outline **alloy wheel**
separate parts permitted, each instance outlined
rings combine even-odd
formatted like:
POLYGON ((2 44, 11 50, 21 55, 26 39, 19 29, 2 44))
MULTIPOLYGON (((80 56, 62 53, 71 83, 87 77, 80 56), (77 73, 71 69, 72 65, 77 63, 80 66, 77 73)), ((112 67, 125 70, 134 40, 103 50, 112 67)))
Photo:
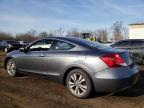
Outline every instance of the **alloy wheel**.
POLYGON ((14 76, 16 73, 16 67, 14 61, 10 60, 9 60, 7 64, 7 71, 9 75, 14 76))
POLYGON ((87 90, 88 86, 87 88, 87 83, 85 78, 82 74, 78 73, 73 73, 75 74, 71 74, 69 78, 68 83, 69 88, 73 95, 80 97, 81 96, 85 94, 87 90))

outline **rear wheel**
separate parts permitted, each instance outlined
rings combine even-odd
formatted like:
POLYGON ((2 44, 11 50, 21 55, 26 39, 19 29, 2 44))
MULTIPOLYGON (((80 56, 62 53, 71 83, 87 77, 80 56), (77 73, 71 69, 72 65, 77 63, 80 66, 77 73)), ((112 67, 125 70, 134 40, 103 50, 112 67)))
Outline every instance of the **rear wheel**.
POLYGON ((75 96, 79 98, 85 98, 89 97, 92 92, 92 83, 89 77, 83 70, 79 69, 75 69, 71 71, 68 75, 66 80, 67 86, 70 92, 75 96))
POLYGON ((17 75, 16 65, 14 60, 13 59, 9 59, 7 62, 6 67, 7 67, 7 71, 9 75, 14 77, 15 76, 17 75))

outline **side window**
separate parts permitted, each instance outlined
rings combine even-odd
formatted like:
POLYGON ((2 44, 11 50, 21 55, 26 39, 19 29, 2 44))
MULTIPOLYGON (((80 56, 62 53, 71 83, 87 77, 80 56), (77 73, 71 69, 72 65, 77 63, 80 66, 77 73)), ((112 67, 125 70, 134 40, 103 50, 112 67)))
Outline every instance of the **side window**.
POLYGON ((120 47, 121 46, 121 42, 118 42, 113 45, 115 47, 120 47))
POLYGON ((128 47, 129 45, 129 41, 122 41, 117 43, 113 46, 116 47, 128 47))
POLYGON ((73 48, 75 46, 66 42, 60 41, 56 41, 55 46, 54 45, 53 50, 69 50, 73 48))
POLYGON ((28 48, 29 51, 48 51, 51 47, 53 43, 53 41, 51 40, 43 40, 39 41, 35 43, 28 48))
POLYGON ((131 47, 140 47, 144 45, 144 42, 142 41, 131 41, 130 45, 131 43, 131 47))
POLYGON ((129 45, 129 41, 124 41, 121 43, 121 47, 128 47, 129 45))

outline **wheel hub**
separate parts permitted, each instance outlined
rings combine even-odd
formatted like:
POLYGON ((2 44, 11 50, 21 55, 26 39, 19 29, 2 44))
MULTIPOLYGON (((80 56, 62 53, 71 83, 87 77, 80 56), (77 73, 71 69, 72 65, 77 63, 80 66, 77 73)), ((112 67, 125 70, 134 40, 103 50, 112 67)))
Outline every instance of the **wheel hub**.
POLYGON ((75 95, 80 96, 84 94, 86 92, 87 88, 87 83, 85 78, 80 74, 73 74, 70 76, 69 83, 69 87, 71 92, 75 95))

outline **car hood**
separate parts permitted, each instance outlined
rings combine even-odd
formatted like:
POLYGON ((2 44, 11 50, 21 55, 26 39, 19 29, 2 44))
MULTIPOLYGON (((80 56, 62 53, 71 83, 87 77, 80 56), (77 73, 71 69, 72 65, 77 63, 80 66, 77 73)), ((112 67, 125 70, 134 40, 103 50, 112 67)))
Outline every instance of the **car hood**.
POLYGON ((21 52, 19 50, 15 50, 13 51, 12 51, 6 54, 8 55, 5 56, 13 56, 19 54, 21 52))

